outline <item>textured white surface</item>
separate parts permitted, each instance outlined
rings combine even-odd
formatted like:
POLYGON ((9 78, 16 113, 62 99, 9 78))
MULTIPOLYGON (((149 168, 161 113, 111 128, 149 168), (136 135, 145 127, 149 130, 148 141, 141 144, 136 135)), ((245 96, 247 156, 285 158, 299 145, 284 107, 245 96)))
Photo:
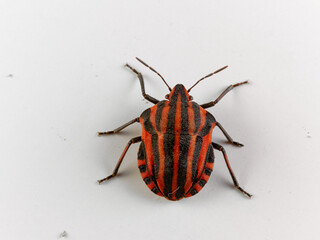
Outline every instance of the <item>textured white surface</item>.
POLYGON ((129 1, 90 1, 42 0, 24 1, 13 0, 0 2, 0 110, 1 115, 0 134, 0 231, 2 239, 57 239, 63 231, 67 232, 66 239, 241 239, 316 239, 319 235, 320 212, 319 207, 320 193, 319 180, 320 112, 319 21, 320 2, 316 0, 224 1, 157 1, 153 0, 129 1), (136 165, 137 144, 131 147, 121 167, 119 177, 100 186, 95 181, 111 173, 127 141, 141 133, 139 124, 127 128, 122 134, 98 138, 95 133, 99 130, 110 130, 140 115, 143 110, 151 106, 142 99, 138 79, 123 66, 127 61, 145 75, 147 93, 161 100, 167 92, 165 86, 157 76, 135 60, 136 55, 161 72, 171 86, 182 82, 187 88, 200 78, 225 65, 229 65, 228 69, 198 85, 192 92, 195 101, 202 103, 212 100, 231 83, 249 80, 250 85, 240 87, 231 92, 215 107, 210 110, 235 140, 245 144, 244 149, 227 145, 219 130, 214 130, 214 139, 225 146, 235 173, 241 185, 255 197, 249 201, 230 186, 231 182, 221 154, 217 152, 214 172, 205 188, 195 197, 176 202, 171 202, 158 197, 148 190, 141 178, 136 165))

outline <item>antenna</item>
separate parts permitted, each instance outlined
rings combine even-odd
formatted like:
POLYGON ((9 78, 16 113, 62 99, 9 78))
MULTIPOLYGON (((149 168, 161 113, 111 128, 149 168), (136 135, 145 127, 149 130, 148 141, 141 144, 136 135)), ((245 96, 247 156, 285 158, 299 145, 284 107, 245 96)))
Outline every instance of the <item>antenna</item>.
POLYGON ((212 73, 211 73, 197 81, 191 88, 189 88, 188 92, 190 92, 192 88, 196 86, 200 81, 204 80, 204 79, 209 77, 227 68, 229 66, 224 66, 224 67, 212 73))
POLYGON ((164 82, 170 91, 172 91, 172 89, 170 87, 161 75, 154 69, 145 63, 140 59, 137 57, 136 58, 137 60, 147 67, 158 75, 164 82))

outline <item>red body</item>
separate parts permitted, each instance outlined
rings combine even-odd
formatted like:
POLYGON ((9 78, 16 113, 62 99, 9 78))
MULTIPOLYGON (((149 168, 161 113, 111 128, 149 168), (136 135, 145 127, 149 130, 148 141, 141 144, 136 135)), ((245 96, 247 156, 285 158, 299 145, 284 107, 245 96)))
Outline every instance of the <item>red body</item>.
POLYGON ((138 155, 138 164, 142 177, 147 185, 153 192, 170 200, 178 200, 185 197, 189 197, 199 192, 208 180, 213 168, 214 157, 213 148, 211 144, 212 132, 216 122, 213 116, 196 103, 191 101, 191 98, 183 85, 179 84, 170 92, 168 99, 160 102, 142 113, 140 117, 140 122, 142 126, 142 141, 138 155))

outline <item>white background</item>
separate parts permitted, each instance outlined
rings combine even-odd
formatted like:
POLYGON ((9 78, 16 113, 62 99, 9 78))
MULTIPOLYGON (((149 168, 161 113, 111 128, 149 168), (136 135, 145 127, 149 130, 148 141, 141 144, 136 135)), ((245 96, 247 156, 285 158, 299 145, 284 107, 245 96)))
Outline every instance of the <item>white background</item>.
POLYGON ((262 239, 315 239, 319 237, 320 195, 319 179, 320 165, 320 107, 320 62, 319 43, 320 2, 316 0, 222 1, 117 0, 79 1, 58 0, 4 1, 0 3, 0 200, 0 239, 57 239, 65 229, 68 239, 262 239), (234 189, 221 153, 216 152, 215 169, 208 184, 198 195, 174 203, 152 194, 142 181, 136 163, 138 144, 132 146, 125 158, 118 177, 100 186, 95 181, 111 173, 121 153, 129 139, 140 135, 141 131, 139 124, 132 125, 120 134, 114 136, 96 137, 96 131, 111 130, 140 115, 142 111, 153 105, 143 100, 138 80, 135 75, 123 66, 127 61, 145 75, 147 93, 161 100, 168 92, 160 78, 135 60, 136 55, 160 72, 171 86, 181 82, 188 87, 205 75, 225 65, 229 68, 198 85, 191 93, 198 104, 213 100, 230 84, 248 80, 251 84, 242 86, 232 91, 215 107, 209 110, 236 141, 246 144, 242 149, 227 144, 219 129, 214 129, 214 140, 226 147, 234 171, 242 187, 255 196, 250 201, 234 189))

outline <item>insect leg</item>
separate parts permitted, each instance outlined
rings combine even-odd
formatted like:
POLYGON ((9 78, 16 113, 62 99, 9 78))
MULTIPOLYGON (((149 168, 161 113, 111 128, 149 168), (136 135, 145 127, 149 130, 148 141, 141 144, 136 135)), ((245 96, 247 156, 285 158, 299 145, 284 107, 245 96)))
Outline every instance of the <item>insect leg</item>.
POLYGON ((144 79, 143 78, 142 74, 130 66, 131 65, 126 64, 125 66, 132 70, 136 75, 137 73, 138 78, 140 82, 141 89, 143 97, 147 100, 155 104, 156 104, 160 101, 156 99, 145 93, 144 79))
POLYGON ((139 122, 139 118, 140 120, 139 116, 138 118, 136 118, 115 129, 112 131, 102 132, 98 132, 97 134, 99 135, 97 136, 112 134, 120 132, 121 130, 136 122, 139 122))
POLYGON ((223 155, 228 169, 233 181, 235 188, 236 188, 245 195, 250 198, 252 197, 252 195, 248 193, 240 187, 238 182, 233 172, 228 159, 225 149, 220 145, 213 142, 211 143, 214 149, 221 151, 223 155))
POLYGON ((216 122, 216 126, 220 127, 219 128, 230 143, 234 145, 239 147, 243 147, 244 145, 238 142, 233 141, 233 139, 231 137, 222 126, 219 122, 216 122))
POLYGON ((216 100, 212 101, 211 102, 200 105, 203 108, 207 108, 212 107, 218 103, 227 93, 236 87, 241 85, 244 84, 248 83, 248 81, 245 81, 243 82, 231 85, 224 90, 219 96, 216 100))
POLYGON ((141 136, 133 138, 128 142, 128 143, 125 148, 122 154, 119 159, 117 164, 112 174, 107 177, 100 180, 98 180, 99 185, 100 184, 105 181, 111 179, 111 178, 116 176, 117 174, 123 159, 129 148, 131 144, 139 142, 142 140, 141 137, 141 136))

